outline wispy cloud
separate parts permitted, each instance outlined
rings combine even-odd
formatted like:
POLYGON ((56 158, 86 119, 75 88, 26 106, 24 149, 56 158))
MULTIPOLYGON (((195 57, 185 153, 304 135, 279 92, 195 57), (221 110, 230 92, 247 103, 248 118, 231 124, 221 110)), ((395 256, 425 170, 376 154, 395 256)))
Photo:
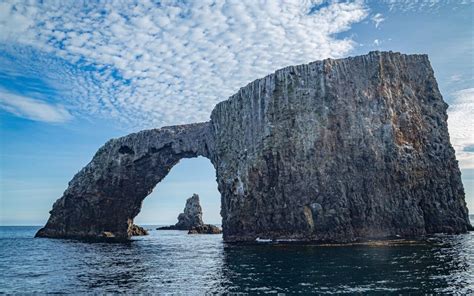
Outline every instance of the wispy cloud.
POLYGON ((4 90, 0 89, 0 108, 11 113, 21 117, 36 121, 39 121, 51 123, 58 123, 67 121, 73 118, 71 115, 63 106, 47 103, 43 101, 20 95, 11 93, 4 90))
POLYGON ((454 100, 448 110, 448 124, 451 141, 456 151, 456 156, 459 161, 461 168, 474 168, 474 150, 471 148, 474 147, 474 88, 467 88, 454 93, 454 100))
POLYGON ((33 75, 38 75, 61 88, 61 97, 79 113, 93 116, 112 117, 132 127, 147 127, 207 120, 214 104, 227 98, 249 82, 287 65, 304 63, 323 58, 344 56, 352 50, 355 43, 349 38, 340 39, 336 36, 367 17, 368 9, 362 1, 340 3, 333 1, 317 6, 322 1, 256 1, 252 0, 234 1, 170 1, 156 3, 149 1, 116 1, 100 3, 85 1, 49 2, 5 1, 0 6, 0 44, 14 44, 4 51, 16 58, 10 68, 14 73, 17 61, 26 54, 33 60, 39 51, 43 57, 28 66, 33 75))
POLYGON ((382 14, 381 13, 377 13, 371 17, 372 22, 374 22, 376 28, 379 28, 380 24, 386 19, 384 19, 382 14))
POLYGON ((387 3, 390 10, 395 10, 404 12, 415 11, 425 11, 423 12, 431 11, 435 12, 443 8, 448 7, 451 9, 456 9, 463 6, 471 4, 473 0, 383 0, 383 2, 387 3))

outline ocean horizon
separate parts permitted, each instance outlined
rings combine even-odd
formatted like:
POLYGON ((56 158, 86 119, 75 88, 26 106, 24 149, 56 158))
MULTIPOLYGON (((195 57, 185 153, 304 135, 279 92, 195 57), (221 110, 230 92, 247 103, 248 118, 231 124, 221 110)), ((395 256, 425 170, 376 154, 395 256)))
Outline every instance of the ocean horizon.
POLYGON ((324 295, 328 294, 393 295, 474 295, 474 1, 406 0, 303 0, 113 1, 1 0, 0 13, 0 294, 263 295, 324 295))

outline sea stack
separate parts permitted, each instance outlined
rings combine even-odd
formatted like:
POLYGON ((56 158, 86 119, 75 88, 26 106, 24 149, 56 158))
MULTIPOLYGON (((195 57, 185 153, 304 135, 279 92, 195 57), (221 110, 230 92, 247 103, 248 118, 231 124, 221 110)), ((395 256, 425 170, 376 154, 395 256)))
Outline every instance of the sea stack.
POLYGON ((200 205, 199 195, 193 193, 193 196, 187 199, 185 207, 183 213, 178 214, 178 222, 174 225, 162 227, 157 228, 157 230, 187 230, 189 234, 219 234, 223 232, 219 227, 212 225, 208 224, 204 224, 202 217, 202 209, 200 205))
POLYGON ((195 227, 199 227, 204 225, 202 218, 202 209, 200 205, 199 195, 193 193, 192 197, 191 197, 186 200, 186 204, 183 213, 178 214, 178 221, 175 225, 156 228, 159 230, 189 230, 195 227))
POLYGON ((341 59, 329 59, 281 69, 240 89, 235 95, 215 106, 209 122, 148 130, 111 140, 98 150, 92 161, 73 178, 63 196, 54 204, 49 221, 36 235, 43 237, 68 237, 91 238, 112 234, 116 238, 127 239, 135 216, 139 213, 143 200, 180 159, 201 156, 209 158, 216 170, 216 176, 221 197, 221 209, 224 240, 228 242, 253 241, 257 239, 290 240, 321 242, 347 242, 372 238, 384 238, 392 236, 417 237, 434 233, 465 233, 470 226, 460 172, 448 135, 446 105, 441 95, 427 55, 420 54, 408 55, 391 52, 371 52, 366 55, 341 59))

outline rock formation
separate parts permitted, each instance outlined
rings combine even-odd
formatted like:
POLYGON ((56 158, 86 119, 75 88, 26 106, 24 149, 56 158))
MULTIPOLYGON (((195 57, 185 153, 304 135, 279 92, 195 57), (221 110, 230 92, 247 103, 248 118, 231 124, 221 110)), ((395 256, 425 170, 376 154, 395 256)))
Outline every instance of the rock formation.
POLYGON ((185 207, 183 213, 178 214, 178 222, 174 225, 163 227, 156 228, 158 230, 189 230, 195 227, 199 227, 204 225, 202 218, 202 209, 200 205, 199 195, 193 193, 193 196, 187 199, 185 207))
POLYGON ((213 147, 213 137, 210 133, 210 123, 198 123, 144 131, 108 141, 95 155, 90 163, 74 176, 63 196, 54 203, 50 218, 44 228, 40 229, 36 235, 40 237, 98 238, 111 237, 115 239, 126 239, 132 235, 133 219, 140 211, 143 199, 151 193, 155 185, 160 182, 180 159, 201 156, 210 157, 209 147, 213 147))
POLYGON ((188 234, 218 234, 222 233, 222 231, 219 227, 209 224, 203 224, 205 225, 198 226, 191 228, 188 232, 188 234))
POLYGON ((130 229, 130 235, 133 236, 141 236, 148 235, 148 231, 142 227, 135 224, 134 223, 130 229))
POLYGON ((256 239, 291 239, 307 241, 328 241, 347 242, 361 239, 394 236, 418 236, 438 232, 465 233, 470 225, 459 168, 449 138, 446 120, 447 104, 443 101, 427 56, 384 52, 372 52, 367 55, 336 60, 330 59, 281 69, 240 89, 237 94, 215 106, 209 122, 144 131, 107 142, 97 153, 89 164, 73 178, 63 196, 54 204, 49 221, 36 235, 46 237, 81 237, 90 238, 108 236, 125 239, 129 237, 134 218, 140 210, 142 201, 180 159, 202 155, 210 159, 216 169, 217 180, 222 202, 223 236, 226 241, 252 241, 256 239))
POLYGON ((178 214, 178 222, 174 225, 162 227, 157 228, 157 230, 188 230, 188 234, 219 234, 223 232, 219 227, 209 224, 204 224, 202 218, 202 210, 199 199, 199 195, 193 193, 193 196, 187 199, 185 207, 183 213, 178 214))

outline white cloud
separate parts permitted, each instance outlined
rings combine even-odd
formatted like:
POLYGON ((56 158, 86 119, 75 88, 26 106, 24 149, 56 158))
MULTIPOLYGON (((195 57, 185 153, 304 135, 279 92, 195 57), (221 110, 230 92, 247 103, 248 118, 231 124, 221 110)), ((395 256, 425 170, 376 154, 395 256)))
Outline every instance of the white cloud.
POLYGON ((449 78, 449 82, 458 82, 463 80, 463 76, 460 74, 453 74, 455 75, 451 75, 449 78))
POLYGON ((474 151, 467 151, 474 146, 474 88, 467 88, 454 93, 454 100, 448 110, 448 127, 449 129, 451 142, 456 151, 456 156, 459 161, 461 168, 474 168, 474 151))
POLYGON ((371 17, 371 19, 374 23, 376 28, 378 28, 380 25, 385 19, 384 19, 382 14, 381 13, 377 13, 371 17))
POLYGON ((472 4, 472 0, 465 1, 465 0, 460 1, 458 0, 383 0, 389 7, 391 11, 395 10, 404 12, 415 11, 432 12, 436 12, 447 7, 451 9, 457 9, 458 7, 462 7, 466 5, 472 4))
POLYGON ((48 83, 61 89, 61 94, 68 106, 74 106, 76 112, 88 116, 112 117, 133 128, 154 127, 166 124, 174 124, 208 120, 210 112, 216 103, 226 99, 241 87, 284 66, 303 63, 324 58, 344 56, 353 49, 354 43, 351 39, 337 39, 336 34, 350 29, 351 25, 366 18, 369 12, 362 1, 337 3, 332 1, 315 11, 312 9, 322 1, 303 0, 299 1, 233 1, 227 0, 186 2, 167 0, 158 5, 150 1, 129 2, 115 1, 100 3, 83 1, 46 1, 42 3, 22 1, 5 1, 0 7, 0 43, 15 45, 8 47, 9 53, 20 58, 20 49, 32 47, 45 55, 28 66, 31 72, 48 79, 48 83), (47 56, 64 59, 63 63, 50 61, 47 56), (71 67, 68 63, 79 67, 71 67))
POLYGON ((58 123, 67 121, 73 118, 71 115, 63 106, 51 104, 28 97, 11 93, 4 90, 0 89, 0 108, 21 117, 36 121, 48 122, 49 123, 58 123))

